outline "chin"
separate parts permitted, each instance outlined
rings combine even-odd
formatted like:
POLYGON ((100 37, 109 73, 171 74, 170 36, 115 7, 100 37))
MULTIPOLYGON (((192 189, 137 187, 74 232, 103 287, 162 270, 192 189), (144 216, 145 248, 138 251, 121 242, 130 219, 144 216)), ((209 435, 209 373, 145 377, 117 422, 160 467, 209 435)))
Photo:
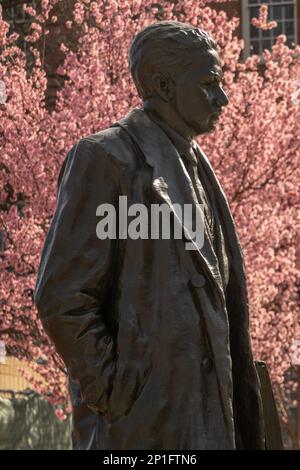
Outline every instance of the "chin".
POLYGON ((203 122, 198 122, 194 121, 191 126, 196 136, 207 133, 210 133, 214 131, 216 127, 216 125, 218 121, 216 120, 210 119, 208 116, 208 118, 202 121, 203 122))
POLYGON ((214 128, 216 127, 214 123, 213 125, 209 126, 205 132, 207 133, 211 133, 216 129, 214 128))
POLYGON ((195 137, 196 136, 206 133, 210 131, 210 127, 201 125, 194 125, 192 129, 193 129, 194 133, 195 137))
POLYGON ((207 123, 205 132, 208 133, 210 133, 214 131, 216 127, 217 121, 209 121, 211 122, 207 123))

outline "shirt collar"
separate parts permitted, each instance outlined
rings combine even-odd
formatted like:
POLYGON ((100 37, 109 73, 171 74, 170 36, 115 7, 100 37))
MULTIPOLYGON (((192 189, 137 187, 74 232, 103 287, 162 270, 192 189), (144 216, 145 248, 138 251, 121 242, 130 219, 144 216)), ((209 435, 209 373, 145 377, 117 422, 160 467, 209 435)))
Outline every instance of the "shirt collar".
POLYGON ((159 117, 157 113, 156 114, 153 110, 145 109, 144 110, 148 115, 167 135, 172 142, 176 149, 180 155, 185 154, 191 161, 195 161, 196 157, 193 151, 194 143, 193 139, 188 139, 184 137, 159 117))

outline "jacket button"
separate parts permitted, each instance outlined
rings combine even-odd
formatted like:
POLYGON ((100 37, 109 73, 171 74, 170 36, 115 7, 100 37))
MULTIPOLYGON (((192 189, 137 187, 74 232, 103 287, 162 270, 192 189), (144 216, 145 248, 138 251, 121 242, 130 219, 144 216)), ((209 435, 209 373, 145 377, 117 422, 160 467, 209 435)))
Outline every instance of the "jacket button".
POLYGON ((202 287, 204 286, 206 282, 204 276, 200 274, 197 273, 193 275, 191 279, 191 282, 194 287, 202 287))
POLYGON ((213 366, 213 360, 210 358, 207 357, 203 359, 202 363, 203 367, 206 372, 211 372, 213 368, 214 364, 213 366))

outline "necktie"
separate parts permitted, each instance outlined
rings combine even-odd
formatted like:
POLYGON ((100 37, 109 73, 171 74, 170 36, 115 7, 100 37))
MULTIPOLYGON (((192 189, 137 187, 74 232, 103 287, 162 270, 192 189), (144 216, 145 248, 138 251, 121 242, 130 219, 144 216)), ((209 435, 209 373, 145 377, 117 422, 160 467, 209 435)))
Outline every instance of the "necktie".
POLYGON ((185 151, 182 157, 184 164, 192 182, 195 193, 197 198, 197 202, 204 205, 204 219, 207 231, 209 235, 212 245, 214 246, 215 237, 214 236, 214 219, 211 205, 208 199, 207 195, 199 178, 198 171, 198 163, 196 155, 192 147, 191 147, 185 151))
POLYGON ((220 273, 223 280, 224 289, 225 291, 229 280, 229 261, 225 239, 219 213, 217 207, 214 190, 208 177, 204 169, 201 161, 201 157, 198 153, 196 147, 195 149, 196 161, 199 160, 198 169, 200 173, 201 180, 205 186, 206 192, 209 198, 210 204, 211 209, 213 213, 213 224, 212 228, 213 236, 213 247, 217 257, 219 265, 220 273))

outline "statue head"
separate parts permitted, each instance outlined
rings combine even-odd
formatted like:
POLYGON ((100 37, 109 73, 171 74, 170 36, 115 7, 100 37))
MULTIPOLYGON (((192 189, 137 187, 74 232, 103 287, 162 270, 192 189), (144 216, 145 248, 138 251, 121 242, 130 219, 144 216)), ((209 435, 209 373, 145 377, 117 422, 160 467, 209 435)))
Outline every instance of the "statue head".
POLYGON ((213 130, 221 111, 222 107, 228 104, 228 98, 221 86, 221 82, 223 74, 216 43, 207 33, 191 25, 173 21, 162 21, 148 26, 136 35, 131 46, 129 59, 131 73, 138 92, 145 105, 159 112, 169 123, 183 134, 191 137, 213 130))

